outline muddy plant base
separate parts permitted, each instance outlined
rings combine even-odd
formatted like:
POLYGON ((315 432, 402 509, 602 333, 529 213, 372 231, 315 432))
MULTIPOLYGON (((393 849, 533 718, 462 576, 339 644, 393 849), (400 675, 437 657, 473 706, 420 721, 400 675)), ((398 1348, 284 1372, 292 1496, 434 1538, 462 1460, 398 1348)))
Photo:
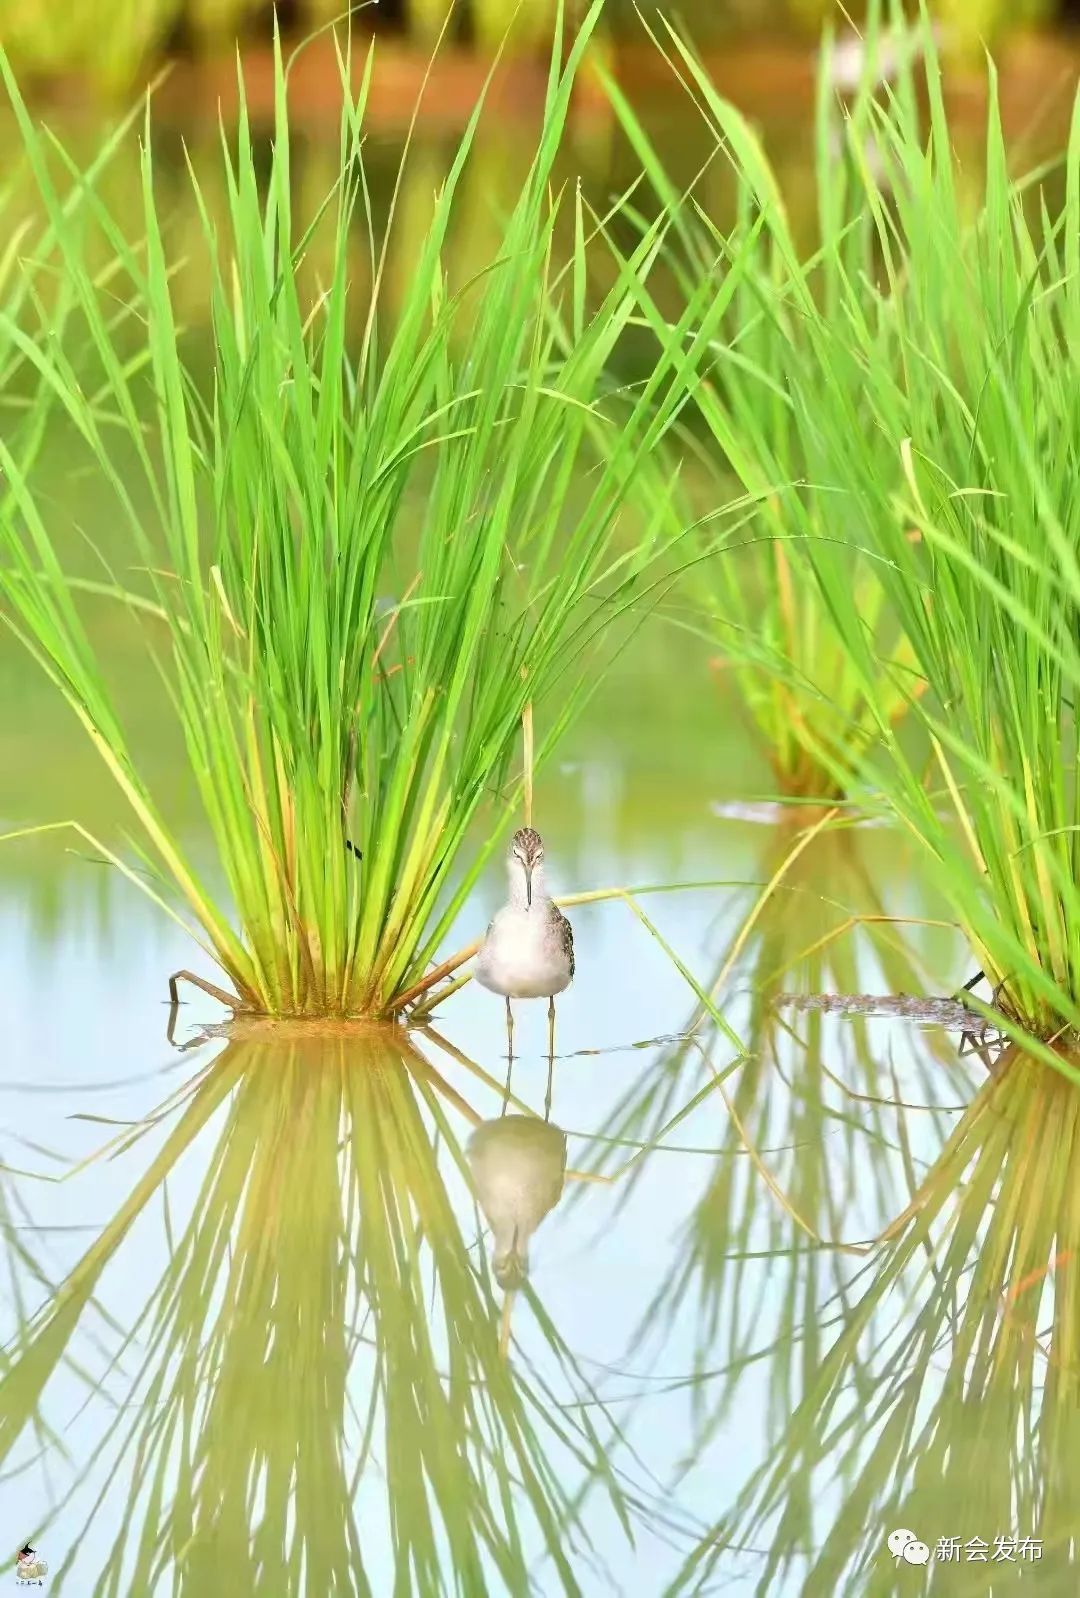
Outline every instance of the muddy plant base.
POLYGON ((238 1013, 230 1021, 205 1024, 201 1029, 204 1037, 238 1039, 266 1037, 298 1037, 389 1038, 400 1035, 404 1029, 397 1022, 356 1017, 325 1017, 313 1016, 279 1017, 238 1013))
POLYGON ((173 973, 169 979, 169 1018, 166 1030, 167 1041, 178 1048, 189 1049, 210 1038, 241 1038, 273 1035, 366 1036, 387 1035, 401 1031, 401 1023, 392 1017, 342 1016, 310 1014, 276 1015, 254 1010, 238 996, 185 969, 173 973), (195 1038, 183 1044, 177 1044, 175 1033, 180 1005, 179 986, 181 981, 196 987, 232 1012, 231 1020, 225 1022, 204 1024, 195 1038))

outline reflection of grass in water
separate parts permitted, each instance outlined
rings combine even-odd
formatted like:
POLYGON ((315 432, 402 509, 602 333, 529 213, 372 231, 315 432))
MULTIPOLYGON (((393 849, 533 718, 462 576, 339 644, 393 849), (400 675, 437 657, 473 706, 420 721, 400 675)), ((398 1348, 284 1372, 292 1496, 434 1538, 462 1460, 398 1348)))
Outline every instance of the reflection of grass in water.
MULTIPOLYGON (((695 1406, 702 1430, 694 1451, 726 1420, 747 1360, 760 1342, 760 1314, 780 1306, 771 1378, 769 1425, 775 1431, 786 1417, 804 1373, 820 1354, 820 1307, 836 1292, 842 1302, 852 1261, 829 1246, 873 1237, 904 1200, 890 1171, 902 1163, 912 1184, 918 1177, 902 1126, 897 1144, 897 1086, 861 1018, 827 1034, 815 1014, 798 1037, 771 1005, 775 995, 794 981, 811 991, 856 991, 862 977, 896 992, 924 987, 922 962, 877 895, 862 855, 866 834, 835 825, 817 834, 788 825, 769 841, 761 876, 769 886, 726 949, 709 990, 728 1014, 733 990, 748 991, 749 1020, 741 1029, 746 1048, 722 1069, 711 1058, 724 1041, 699 1010, 688 1020, 687 1037, 629 1091, 610 1125, 618 1140, 663 1144, 688 1109, 710 1100, 723 1124, 721 1147, 664 1279, 635 1334, 635 1345, 667 1332, 691 1300, 695 1305, 695 1406), (702 1382, 702 1373, 726 1366, 729 1374, 702 1382)), ((939 1128, 942 1086, 947 1080, 962 1103, 967 1086, 950 1050, 932 1045, 916 1054, 911 1088, 939 1128)), ((620 1191, 625 1202, 635 1178, 620 1191)))
MULTIPOLYGON (((902 930, 906 925, 944 931, 942 922, 889 914, 864 863, 861 833, 835 823, 829 811, 810 824, 805 817, 781 825, 765 856, 760 888, 721 957, 711 980, 697 990, 710 1004, 699 1003, 688 1020, 684 1037, 659 1072, 652 1067, 628 1093, 614 1118, 617 1133, 653 1136, 687 1111, 686 1089, 691 1078, 701 1076, 701 1056, 689 1037, 712 1019, 730 1013, 733 984, 749 995, 749 1020, 745 1046, 728 1029, 725 1040, 739 1048, 731 1072, 751 1056, 767 1062, 779 1034, 790 1034, 786 1021, 772 1009, 775 995, 796 985, 808 991, 857 991, 845 986, 863 977, 890 992, 916 991, 926 984, 921 963, 902 930), (862 943, 872 950, 876 971, 871 979, 863 964, 862 943)), ((855 1086, 868 1090, 880 1082, 880 1071, 868 1047, 865 1024, 860 1018, 848 1026, 860 1070, 855 1086)), ((930 1075, 919 1086, 929 1092, 933 1085, 930 1075)), ((700 1096, 710 1092, 709 1076, 700 1096)))
MULTIPOLYGON (((235 1039, 178 1097, 179 1118, 131 1196, 23 1337, 0 1384, 0 1450, 9 1455, 108 1264, 212 1116, 219 1126, 187 1223, 164 1208, 170 1244, 166 1268, 96 1386, 121 1404, 86 1470, 105 1472, 102 1490, 55 1581, 70 1573, 86 1531, 129 1471, 134 1495, 99 1589, 217 1591, 227 1570, 230 1591, 316 1594, 387 1591, 386 1560, 402 1593, 531 1591, 533 1561, 542 1554, 557 1591, 580 1592, 573 1566, 589 1555, 580 1512, 598 1509, 589 1481, 600 1481, 625 1524, 643 1507, 612 1471, 599 1432, 578 1425, 546 1382, 500 1354, 498 1319, 483 1260, 464 1240, 437 1152, 463 1178, 465 1161, 438 1101, 439 1081, 400 1033, 257 1034, 235 1039)), ((530 1289, 544 1340, 573 1393, 574 1362, 530 1289)))
MULTIPOLYGON (((891 1526, 911 1526, 932 1549, 942 1536, 993 1543, 994 1535, 1042 1538, 1046 1547, 1042 1561, 993 1564, 994 1581, 1040 1592, 1074 1591, 1080 1457, 1080 1303, 1075 1274, 1080 1258, 1080 1210, 1075 1175, 1080 1103, 1070 1083, 1016 1052, 1008 1070, 986 1084, 956 1128, 874 1267, 825 1358, 806 1371, 802 1398, 772 1456, 681 1573, 671 1592, 698 1591, 716 1570, 728 1546, 772 1546, 755 1591, 769 1594, 796 1568, 804 1571, 801 1591, 858 1593, 891 1590, 884 1573, 883 1538, 891 1526)), ((984 1591, 988 1573, 965 1564, 955 1575, 957 1591, 984 1591)), ((945 1588, 944 1568, 932 1577, 945 1588)), ((904 1567, 916 1591, 920 1579, 904 1567)))
MULTIPOLYGON (((13 1363, 11 1348, 17 1347, 22 1331, 32 1316, 31 1293, 35 1302, 54 1290, 54 1282, 43 1261, 42 1239, 35 1235, 31 1212, 19 1190, 18 1181, 7 1162, 12 1151, 4 1149, 5 1162, 0 1167, 0 1264, 6 1280, 2 1296, 6 1312, 16 1330, 8 1345, 0 1348, 0 1384, 7 1378, 13 1363)), ((37 1404, 33 1404, 24 1418, 33 1435, 36 1446, 29 1463, 34 1464, 48 1453, 63 1456, 67 1450, 62 1437, 45 1421, 37 1404)), ((40 1157, 44 1151, 37 1145, 29 1145, 27 1152, 40 1157)), ((73 1361, 65 1360, 69 1368, 76 1369, 73 1361)))
MULTIPOLYGON (((246 1006, 271 1013, 385 1014, 425 968, 482 867, 484 852, 460 872, 461 844, 492 793, 502 802, 524 703, 550 697, 538 758, 546 755, 595 682, 597 640, 622 621, 657 573, 656 506, 664 497, 653 454, 676 402, 661 391, 681 338, 632 402, 610 394, 604 368, 633 308, 624 284, 587 310, 583 212, 568 273, 551 262, 556 207, 547 187, 567 115, 573 76, 598 13, 594 7, 564 70, 554 70, 536 155, 503 231, 498 257, 463 296, 448 296, 441 258, 476 118, 440 191, 404 301, 385 344, 375 296, 358 353, 347 345, 350 238, 367 217, 362 155, 365 86, 343 106, 339 183, 326 202, 335 230, 334 272, 313 304, 298 288, 306 240, 293 220, 284 66, 280 64, 271 172, 262 187, 246 119, 228 153, 229 227, 204 226, 216 334, 213 403, 208 409, 178 337, 149 143, 143 157, 145 261, 105 212, 98 213, 148 328, 144 355, 128 364, 72 229, 60 228, 64 268, 91 348, 80 376, 59 340, 34 353, 43 377, 40 420, 52 404, 66 411, 113 496, 147 591, 133 598, 106 565, 104 588, 134 607, 187 750, 232 904, 204 883, 133 755, 48 524, 22 473, 14 472, 0 581, 24 639, 74 710, 137 815, 151 877, 128 873, 171 911, 183 906, 246 1006), (422 469, 424 493, 415 550, 401 510, 422 469), (146 443, 139 404, 148 379, 158 406, 152 446, 146 443), (645 513, 628 548, 618 522, 632 492, 645 513), (570 488, 591 464, 586 500, 568 521, 570 488), (139 511, 130 484, 137 478, 153 512, 139 511), (345 856, 346 833, 362 853, 362 865, 345 856), (165 551, 146 528, 160 522, 165 551)), ((60 225, 41 137, 23 111, 21 127, 50 216, 60 225)))

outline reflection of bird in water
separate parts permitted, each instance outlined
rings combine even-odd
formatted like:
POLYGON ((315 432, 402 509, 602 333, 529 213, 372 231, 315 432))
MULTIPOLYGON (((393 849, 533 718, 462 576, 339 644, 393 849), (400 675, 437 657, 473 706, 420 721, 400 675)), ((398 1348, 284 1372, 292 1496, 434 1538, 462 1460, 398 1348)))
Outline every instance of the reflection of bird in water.
POLYGON ((507 1291, 521 1287, 528 1273, 528 1242, 541 1222, 557 1203, 563 1191, 567 1153, 567 1136, 561 1129, 534 1116, 510 1114, 478 1124, 466 1148, 477 1198, 493 1234, 492 1266, 496 1280, 507 1291))
POLYGON ((521 828, 513 835, 507 857, 510 901, 496 913, 484 937, 475 968, 475 979, 484 987, 506 997, 508 1056, 512 1057, 513 1020, 510 999, 548 997, 549 1059, 554 1056, 555 994, 563 992, 573 979, 575 967, 572 927, 546 891, 543 870, 544 848, 540 835, 531 828, 521 828))

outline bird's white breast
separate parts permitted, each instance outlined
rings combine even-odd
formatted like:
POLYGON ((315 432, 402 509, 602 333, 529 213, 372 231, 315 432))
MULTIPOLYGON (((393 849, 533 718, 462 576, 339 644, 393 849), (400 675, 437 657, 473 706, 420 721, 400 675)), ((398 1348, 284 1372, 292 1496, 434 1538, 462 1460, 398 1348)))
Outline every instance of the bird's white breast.
POLYGON ((475 974, 478 981, 489 990, 514 998, 547 997, 563 991, 570 983, 569 964, 555 925, 538 907, 529 912, 507 907, 497 913, 478 957, 475 974))

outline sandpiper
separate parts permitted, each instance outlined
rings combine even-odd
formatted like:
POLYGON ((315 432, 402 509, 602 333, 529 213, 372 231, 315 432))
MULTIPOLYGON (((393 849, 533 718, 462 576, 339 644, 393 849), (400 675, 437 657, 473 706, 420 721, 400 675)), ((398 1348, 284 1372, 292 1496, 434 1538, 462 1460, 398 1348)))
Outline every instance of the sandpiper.
POLYGON ((549 1060, 554 1059, 555 995, 565 990, 573 979, 575 968, 572 928, 545 889, 543 864, 544 848, 540 835, 528 826, 514 833, 508 850, 509 902, 497 912, 488 928, 476 962, 475 975, 483 987, 505 996, 509 1055, 512 1059, 513 1018, 510 999, 548 997, 549 1060))

